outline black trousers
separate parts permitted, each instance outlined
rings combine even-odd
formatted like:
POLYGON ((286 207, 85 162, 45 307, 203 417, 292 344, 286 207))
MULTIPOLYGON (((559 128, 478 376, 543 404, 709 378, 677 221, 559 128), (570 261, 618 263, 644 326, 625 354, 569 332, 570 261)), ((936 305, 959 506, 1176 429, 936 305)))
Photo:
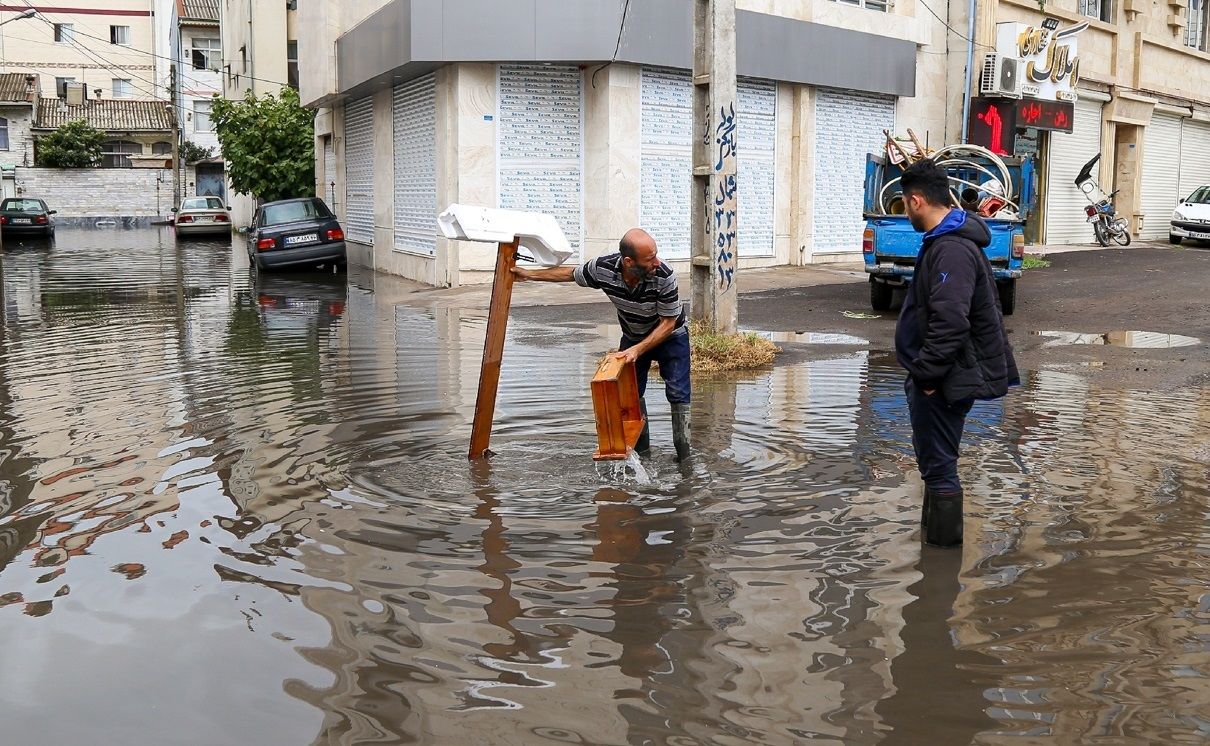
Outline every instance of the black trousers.
POLYGON ((965 420, 974 402, 970 401, 948 404, 939 390, 929 397, 908 377, 905 388, 913 435, 913 444, 920 473, 927 487, 942 492, 955 492, 961 489, 957 468, 965 420))

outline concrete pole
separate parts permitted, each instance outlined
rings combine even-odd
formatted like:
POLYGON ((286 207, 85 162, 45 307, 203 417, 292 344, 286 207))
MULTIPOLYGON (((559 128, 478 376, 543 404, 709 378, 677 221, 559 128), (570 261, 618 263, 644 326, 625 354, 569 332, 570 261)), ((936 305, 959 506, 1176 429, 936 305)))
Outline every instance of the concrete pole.
POLYGON ((735 333, 737 325, 738 210, 735 13, 735 0, 695 0, 695 52, 693 73, 695 130, 693 149, 692 234, 691 278, 693 318, 702 321, 717 333, 735 333))

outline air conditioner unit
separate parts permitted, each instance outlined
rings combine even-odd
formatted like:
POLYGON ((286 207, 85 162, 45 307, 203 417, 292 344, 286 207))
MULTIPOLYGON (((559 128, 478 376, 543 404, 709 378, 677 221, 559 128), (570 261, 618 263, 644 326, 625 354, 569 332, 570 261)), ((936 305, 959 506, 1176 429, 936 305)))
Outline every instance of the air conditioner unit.
POLYGON ((1022 95, 1022 83, 1019 74, 1023 68, 1019 58, 1003 57, 995 53, 989 53, 985 57, 982 71, 980 77, 980 95, 1005 98, 1020 99, 1022 95))

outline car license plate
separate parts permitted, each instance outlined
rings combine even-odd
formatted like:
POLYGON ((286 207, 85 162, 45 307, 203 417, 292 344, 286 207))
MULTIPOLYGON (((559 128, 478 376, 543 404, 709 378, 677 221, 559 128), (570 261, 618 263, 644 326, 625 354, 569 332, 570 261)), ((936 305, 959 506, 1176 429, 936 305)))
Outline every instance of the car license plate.
POLYGON ((214 218, 211 216, 198 216, 195 218, 195 222, 213 222, 214 218))
POLYGON ((1190 238, 1201 240, 1210 240, 1210 233, 1200 232, 1190 232, 1190 238))
POLYGON ((11 221, 15 224, 28 225, 32 224, 32 220, 27 218, 16 218, 11 221))
POLYGON ((284 244, 288 246, 306 243, 314 242, 318 240, 318 234, 316 233, 288 237, 284 239, 284 244))

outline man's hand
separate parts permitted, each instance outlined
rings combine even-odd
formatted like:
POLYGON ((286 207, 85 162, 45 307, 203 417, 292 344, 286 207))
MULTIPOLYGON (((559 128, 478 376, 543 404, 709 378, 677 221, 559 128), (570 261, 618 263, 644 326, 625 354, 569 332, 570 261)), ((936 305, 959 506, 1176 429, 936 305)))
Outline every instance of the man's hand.
POLYGON ((530 270, 520 267, 512 267, 512 272, 516 281, 527 281, 531 279, 531 275, 530 270))
POLYGON ((615 357, 627 363, 632 364, 636 363, 640 357, 640 353, 633 347, 626 350, 615 353, 615 357))

